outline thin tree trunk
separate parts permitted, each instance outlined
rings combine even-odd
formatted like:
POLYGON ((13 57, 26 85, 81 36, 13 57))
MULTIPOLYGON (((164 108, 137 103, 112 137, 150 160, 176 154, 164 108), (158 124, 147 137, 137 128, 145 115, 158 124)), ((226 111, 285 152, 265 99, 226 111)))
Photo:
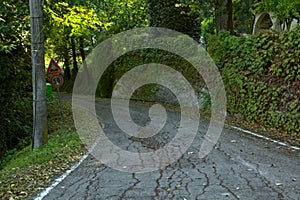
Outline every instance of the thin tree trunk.
POLYGON ((83 68, 84 71, 87 72, 87 66, 85 60, 84 44, 84 38, 82 37, 79 38, 80 47, 79 49, 82 60, 83 68))
POLYGON ((80 48, 79 48, 82 60, 83 70, 83 71, 85 78, 83 79, 87 80, 86 82, 87 86, 89 85, 90 77, 89 78, 89 73, 85 59, 84 44, 84 39, 85 38, 81 37, 79 39, 80 44, 80 48))
POLYGON ((82 37, 80 37, 80 52, 82 59, 83 62, 85 59, 84 46, 84 38, 82 37))
POLYGON ((290 31, 291 30, 292 20, 294 19, 289 19, 291 20, 287 19, 286 22, 287 26, 287 30, 290 31))
MULTIPOLYGON (((69 45, 66 45, 66 47, 64 51, 64 67, 65 65, 64 73, 64 77, 67 79, 65 80, 70 80, 71 76, 70 69, 69 52, 69 45)), ((67 35, 66 37, 66 41, 69 41, 69 39, 67 35)))
POLYGON ((29 0, 30 10, 31 39, 32 69, 33 96, 33 125, 32 146, 34 149, 39 147, 46 143, 48 134, 47 121, 47 115, 46 92, 45 67, 44 56, 44 46, 43 23, 43 13, 42 0, 29 0))
POLYGON ((71 46, 72 50, 73 64, 73 75, 75 78, 78 72, 78 66, 76 56, 76 50, 75 41, 74 37, 71 37, 71 46))
POLYGON ((71 76, 70 70, 70 66, 68 65, 70 65, 68 52, 67 49, 64 55, 64 64, 65 68, 64 73, 64 77, 67 79, 65 80, 70 80, 71 76))

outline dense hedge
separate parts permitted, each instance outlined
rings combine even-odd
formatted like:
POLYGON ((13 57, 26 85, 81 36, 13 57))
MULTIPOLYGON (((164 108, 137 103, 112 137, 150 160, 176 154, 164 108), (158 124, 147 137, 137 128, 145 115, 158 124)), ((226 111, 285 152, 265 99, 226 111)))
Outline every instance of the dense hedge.
POLYGON ((293 135, 300 135, 300 38, 300 30, 299 28, 289 32, 278 33, 272 31, 266 32, 258 36, 238 37, 229 35, 229 33, 222 32, 217 36, 210 37, 210 53, 213 57, 221 71, 226 87, 228 102, 228 112, 232 114, 240 114, 246 120, 260 124, 267 127, 283 130, 293 135))

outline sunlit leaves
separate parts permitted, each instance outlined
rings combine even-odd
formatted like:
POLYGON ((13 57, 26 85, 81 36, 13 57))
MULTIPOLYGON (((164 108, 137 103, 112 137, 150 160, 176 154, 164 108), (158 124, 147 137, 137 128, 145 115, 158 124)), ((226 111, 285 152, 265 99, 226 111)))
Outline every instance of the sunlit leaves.
POLYGON ((70 47, 70 37, 74 38, 78 43, 78 38, 85 38, 85 48, 90 49, 110 35, 137 27, 142 27, 146 26, 148 17, 147 14, 146 2, 138 0, 95 0, 87 1, 79 0, 75 1, 49 0, 45 0, 44 8, 45 14, 45 34, 47 38, 47 51, 51 56, 58 55, 59 58, 70 53, 67 52, 70 47))
POLYGON ((300 16, 300 1, 298 0, 263 0, 256 4, 256 10, 257 12, 262 11, 270 11, 275 13, 276 15, 281 21, 288 20, 295 18, 299 18, 300 16))
MULTIPOLYGON (((66 29, 64 34, 68 34, 70 36, 74 36, 79 37, 89 35, 90 31, 98 29, 102 24, 94 9, 90 6, 84 5, 70 5, 66 2, 58 2, 45 7, 46 15, 47 13, 51 23, 47 25, 55 27, 58 29, 66 29)), ((58 31, 60 30, 55 30, 58 31)))
POLYGON ((27 50, 29 43, 29 10, 27 2, 23 1, 16 1, 18 0, 8 1, 4 0, 0 8, 0 52, 10 53, 18 48, 22 48, 25 50, 27 50))

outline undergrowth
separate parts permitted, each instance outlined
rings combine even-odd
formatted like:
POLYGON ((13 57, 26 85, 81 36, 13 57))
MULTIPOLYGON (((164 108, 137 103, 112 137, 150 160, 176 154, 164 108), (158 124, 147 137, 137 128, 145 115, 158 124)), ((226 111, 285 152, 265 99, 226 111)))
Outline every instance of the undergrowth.
POLYGON ((41 190, 52 181, 53 177, 68 169, 74 162, 78 161, 84 152, 84 148, 78 135, 75 131, 71 111, 71 102, 63 102, 64 122, 60 115, 59 106, 57 100, 51 104, 48 104, 48 124, 50 132, 49 136, 49 140, 47 144, 37 149, 31 150, 31 144, 20 150, 12 150, 6 155, 3 169, 0 172, 0 199, 28 199, 37 192, 41 190))

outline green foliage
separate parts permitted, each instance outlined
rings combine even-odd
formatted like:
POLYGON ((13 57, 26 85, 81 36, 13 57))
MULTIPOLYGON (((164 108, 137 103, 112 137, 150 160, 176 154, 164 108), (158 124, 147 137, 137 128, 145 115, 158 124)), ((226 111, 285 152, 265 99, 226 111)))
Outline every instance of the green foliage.
POLYGON ((0 53, 11 53, 15 50, 17 50, 21 45, 24 49, 28 50, 27 48, 30 41, 29 32, 29 9, 28 2, 23 0, 11 0, 9 1, 5 0, 1 2, 0 13, 0 53))
MULTIPOLYGON (((56 34, 56 36, 63 31, 65 31, 64 36, 68 36, 72 37, 73 36, 77 37, 88 36, 92 30, 97 30, 102 26, 102 22, 94 9, 94 5, 87 3, 83 5, 78 4, 74 4, 63 1, 63 2, 57 1, 59 2, 47 0, 45 4, 45 19, 46 26, 50 34, 56 34)), ((54 39, 53 35, 51 38, 54 39)))
POLYGON ((57 176, 71 167, 73 163, 79 160, 83 150, 83 146, 77 133, 60 130, 55 132, 50 138, 48 144, 40 148, 33 151, 30 145, 18 151, 11 151, 9 155, 11 159, 1 171, 0 169, 0 199, 28 199, 32 196, 51 183, 52 177, 57 176))
POLYGON ((206 45, 208 43, 208 39, 210 35, 212 35, 216 33, 214 21, 213 17, 211 17, 204 19, 201 23, 201 33, 203 41, 201 41, 202 43, 206 45))
POLYGON ((284 32, 280 34, 270 31, 258 36, 240 37, 230 36, 229 33, 223 32, 211 39, 210 47, 210 51, 217 64, 222 71, 223 78, 225 83, 228 101, 228 109, 229 113, 234 114, 240 113, 243 117, 249 121, 258 123, 267 127, 279 129, 287 132, 291 134, 300 134, 299 114, 300 112, 300 103, 299 99, 300 93, 300 47, 300 28, 290 32, 284 32))
POLYGON ((250 10, 253 4, 253 0, 233 0, 233 19, 235 32, 236 31, 240 33, 244 33, 251 34, 253 23, 254 17, 250 10))
POLYGON ((143 27, 147 25, 147 18, 148 20, 146 5, 146 1, 132 0, 118 0, 112 1, 108 0, 100 1, 96 0, 88 1, 83 1, 79 0, 75 1, 46 0, 44 4, 45 18, 45 34, 47 38, 46 43, 46 53, 48 57, 54 57, 58 60, 63 60, 66 68, 71 62, 71 43, 70 38, 73 38, 76 58, 81 52, 77 51, 80 49, 79 42, 83 41, 84 50, 87 54, 98 44, 111 35, 130 29, 138 27, 143 27))
POLYGON ((41 190, 41 189, 50 184, 54 177, 67 170, 75 162, 79 160, 85 150, 77 133, 76 134, 72 115, 71 102, 63 102, 62 104, 65 118, 63 122, 61 119, 60 112, 60 107, 57 101, 56 101, 48 105, 48 124, 50 133, 49 136, 49 140, 47 144, 37 149, 32 150, 29 138, 26 146, 20 149, 16 149, 9 150, 4 158, 0 160, 0 199, 28 199, 41 190))
POLYGON ((15 0, 11 1, 4 1, 0 9, 0 67, 1 71, 0 78, 0 105, 1 103, 0 117, 2 121, 0 124, 0 160, 8 149, 19 148, 29 143, 23 139, 30 137, 31 133, 32 116, 32 98, 30 94, 31 90, 31 69, 30 48, 29 44, 30 40, 29 33, 29 9, 27 1, 19 1, 15 0))
MULTIPOLYGON (((202 78, 195 68, 189 63, 185 60, 178 56, 166 51, 155 49, 142 49, 144 50, 139 50, 128 53, 118 58, 112 65, 113 70, 111 73, 112 81, 109 85, 114 86, 117 81, 127 72, 133 68, 144 64, 151 63, 159 63, 171 67, 181 73, 189 82, 194 87, 196 92, 200 93, 199 89, 202 88, 203 84, 202 78)), ((132 98, 147 101, 155 101, 159 99, 158 90, 159 90, 156 84, 150 84, 140 88, 134 93, 132 98)), ((98 85, 97 91, 97 95, 101 97, 110 97, 113 87, 111 87, 109 91, 103 92, 104 89, 107 88, 107 84, 104 84, 107 76, 104 74, 101 79, 98 85)), ((167 39, 171 44, 175 42, 173 36, 167 39)), ((168 99, 161 99, 162 102, 168 102, 168 99)), ((186 47, 186 51, 189 51, 190 49, 186 47)), ((157 74, 157 78, 159 78, 160 74, 157 74)))
POLYGON ((101 12, 105 13, 106 19, 106 23, 110 24, 106 30, 105 34, 114 34, 119 33, 123 31, 128 30, 135 28, 140 28, 148 25, 147 0, 140 1, 142 0, 113 0, 115 1, 107 0, 103 1, 97 1, 95 4, 101 12))
MULTIPOLYGON (((71 42, 70 37, 74 38, 74 41, 80 38, 89 38, 88 42, 85 46, 92 46, 95 39, 94 33, 101 29, 99 28, 107 24, 103 24, 103 19, 98 14, 94 5, 88 2, 72 1, 66 1, 48 0, 44 2, 44 31, 46 38, 46 55, 51 58, 52 57, 56 57, 56 60, 64 59, 65 64, 69 66, 71 55, 71 42)), ((76 50, 79 46, 75 46, 76 50)))
POLYGON ((199 11, 195 11, 199 6, 196 1, 192 0, 148 0, 149 25, 156 27, 163 27, 178 31, 186 34, 192 37, 198 41, 200 37, 200 20, 199 11))
POLYGON ((300 1, 296 0, 262 0, 255 4, 256 7, 255 12, 267 11, 271 11, 275 13, 278 18, 283 22, 287 21, 285 20, 290 20, 295 18, 298 19, 299 19, 300 15, 300 1))

